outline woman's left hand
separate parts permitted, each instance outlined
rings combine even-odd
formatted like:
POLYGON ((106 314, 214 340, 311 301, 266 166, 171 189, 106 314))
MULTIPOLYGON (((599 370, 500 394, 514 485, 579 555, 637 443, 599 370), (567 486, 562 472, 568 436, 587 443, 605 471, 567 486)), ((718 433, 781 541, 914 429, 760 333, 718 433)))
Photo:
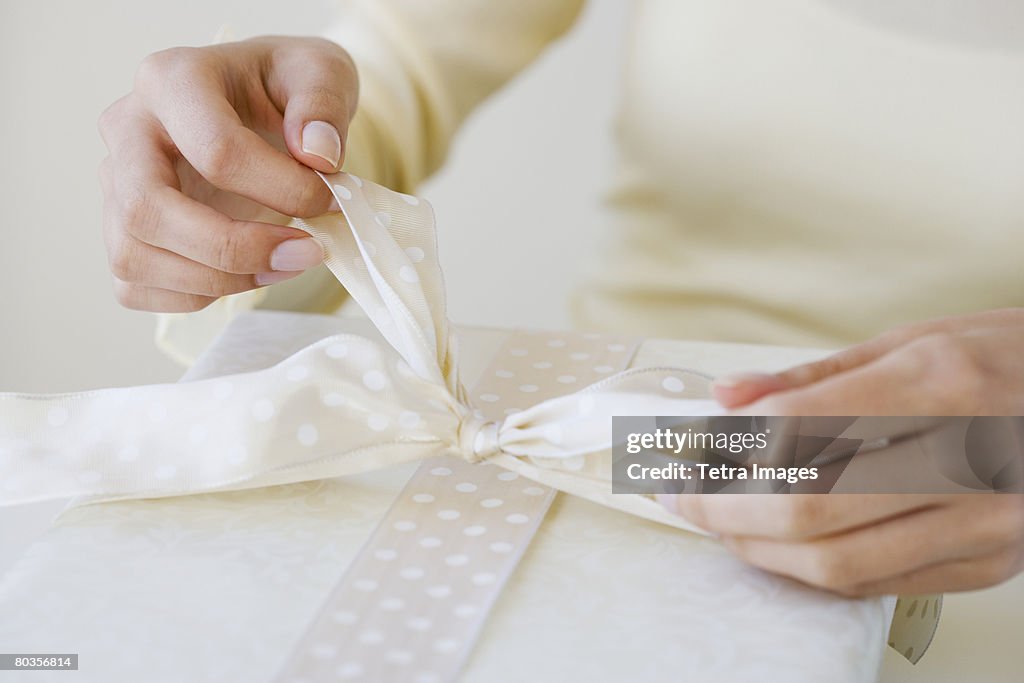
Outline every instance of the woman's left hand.
MULTIPOLYGON (((982 588, 1005 581, 1024 569, 1024 494, 687 495, 661 497, 663 504, 704 529, 720 535, 726 547, 753 565, 846 595, 942 592, 982 588)), ((1024 309, 1010 309, 952 318, 904 327, 829 357, 776 374, 744 374, 715 382, 715 396, 726 408, 752 415, 874 415, 931 416, 1024 415, 1024 309)))

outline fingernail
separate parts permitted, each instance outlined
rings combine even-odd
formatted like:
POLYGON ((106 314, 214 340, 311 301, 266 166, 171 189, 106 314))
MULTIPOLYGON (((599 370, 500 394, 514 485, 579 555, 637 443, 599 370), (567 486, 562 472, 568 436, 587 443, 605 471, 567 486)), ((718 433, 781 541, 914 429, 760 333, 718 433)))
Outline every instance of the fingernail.
POLYGON ((274 284, 294 278, 302 274, 302 271, 281 271, 277 272, 260 273, 255 275, 255 280, 258 286, 265 286, 274 284))
POLYGON ((762 381, 775 377, 768 373, 751 373, 739 373, 717 378, 712 383, 713 387, 727 390, 734 389, 743 384, 762 381))
POLYGON ((301 139, 303 152, 315 155, 329 162, 333 168, 337 168, 341 154, 341 142, 339 134, 336 128, 330 124, 322 121, 310 121, 303 127, 301 139))
POLYGON ((299 238, 285 241, 278 245, 272 253, 270 263, 272 269, 276 271, 301 271, 317 265, 322 262, 324 256, 322 247, 317 241, 311 238, 299 238))

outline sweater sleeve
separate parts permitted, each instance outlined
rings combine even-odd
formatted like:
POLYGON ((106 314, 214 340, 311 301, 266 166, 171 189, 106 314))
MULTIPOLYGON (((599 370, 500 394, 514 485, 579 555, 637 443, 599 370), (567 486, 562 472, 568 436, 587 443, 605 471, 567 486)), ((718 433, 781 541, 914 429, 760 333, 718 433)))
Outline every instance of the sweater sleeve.
POLYGON ((532 62, 544 48, 568 30, 579 15, 582 0, 342 0, 339 20, 326 35, 349 51, 356 64, 360 79, 359 106, 350 130, 345 169, 397 190, 408 192, 442 165, 455 132, 474 107, 532 62))

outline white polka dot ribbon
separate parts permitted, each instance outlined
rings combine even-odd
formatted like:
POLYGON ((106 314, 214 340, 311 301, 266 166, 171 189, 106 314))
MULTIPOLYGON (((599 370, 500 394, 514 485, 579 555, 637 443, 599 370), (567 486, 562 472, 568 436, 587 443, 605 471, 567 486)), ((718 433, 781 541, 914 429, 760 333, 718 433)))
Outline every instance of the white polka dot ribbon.
MULTIPOLYGON (((566 371, 565 359, 532 369, 550 372, 570 392, 540 400, 542 382, 501 374, 502 383, 470 397, 460 381, 457 348, 448 323, 432 213, 428 203, 343 173, 323 177, 342 211, 298 224, 323 243, 328 267, 375 324, 386 344, 352 334, 324 338, 265 370, 189 382, 56 395, 0 394, 0 506, 76 496, 91 501, 170 496, 262 486, 354 474, 405 461, 452 455, 470 463, 485 461, 540 483, 643 517, 693 531, 692 526, 643 495, 611 495, 611 415, 708 415, 721 411, 708 397, 705 381, 676 368, 618 369, 598 361, 588 367, 604 378, 583 386, 588 373, 566 371), (523 409, 511 414, 483 412, 491 404, 523 409)), ((434 651, 463 651, 460 642, 433 643, 434 651)), ((566 340, 553 338, 544 342, 557 349, 566 340)), ((574 350, 581 364, 588 350, 574 350)))

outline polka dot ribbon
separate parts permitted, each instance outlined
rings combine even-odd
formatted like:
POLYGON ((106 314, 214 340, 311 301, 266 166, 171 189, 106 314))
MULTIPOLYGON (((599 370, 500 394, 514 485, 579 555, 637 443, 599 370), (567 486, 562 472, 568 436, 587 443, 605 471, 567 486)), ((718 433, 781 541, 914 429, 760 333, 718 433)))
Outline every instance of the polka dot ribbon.
MULTIPOLYGON (((297 683, 327 680, 436 683, 455 679, 484 626, 487 616, 553 500, 555 492, 504 468, 469 463, 460 458, 441 456, 424 461, 391 506, 299 642, 276 683, 297 683)), ((576 333, 552 334, 517 332, 510 335, 474 388, 473 396, 480 400, 481 419, 494 420, 519 412, 523 403, 562 396, 627 366, 637 346, 636 341, 576 333)), ((583 456, 567 461, 569 469, 582 467, 583 456)), ((548 436, 558 442, 557 432, 548 436)))
MULTIPOLYGON (((320 340, 268 369, 197 381, 54 395, 0 394, 0 506, 76 496, 88 502, 135 498, 148 498, 256 487, 354 474, 405 461, 451 456, 465 463, 486 462, 539 483, 672 526, 696 530, 643 495, 611 495, 611 415, 703 415, 719 413, 703 379, 677 368, 615 369, 600 363, 590 368, 604 377, 583 386, 584 373, 563 373, 566 392, 541 399, 540 382, 503 377, 502 393, 495 388, 470 396, 460 381, 457 346, 448 321, 432 211, 428 203, 343 173, 323 177, 342 211, 297 223, 323 244, 327 266, 371 319, 385 343, 355 335, 336 335, 320 340), (499 414, 484 408, 492 403, 505 406, 499 414)), ((561 373, 563 366, 545 369, 561 373)))
POLYGON ((456 343, 448 322, 432 210, 426 202, 343 173, 323 177, 342 210, 299 224, 324 245, 326 264, 368 315, 386 343, 346 333, 322 339, 268 369, 197 381, 56 395, 0 394, 0 506, 85 495, 90 501, 169 496, 261 486, 353 474, 401 462, 453 453, 467 462, 488 461, 536 480, 686 529, 686 523, 643 496, 610 496, 611 415, 705 414, 719 409, 706 395, 706 386, 688 386, 687 372, 672 367, 615 371, 600 362, 591 366, 594 382, 568 381, 568 364, 534 371, 559 373, 568 393, 540 400, 539 380, 509 381, 518 412, 486 415, 481 407, 500 401, 496 387, 470 397, 459 378, 456 343))

